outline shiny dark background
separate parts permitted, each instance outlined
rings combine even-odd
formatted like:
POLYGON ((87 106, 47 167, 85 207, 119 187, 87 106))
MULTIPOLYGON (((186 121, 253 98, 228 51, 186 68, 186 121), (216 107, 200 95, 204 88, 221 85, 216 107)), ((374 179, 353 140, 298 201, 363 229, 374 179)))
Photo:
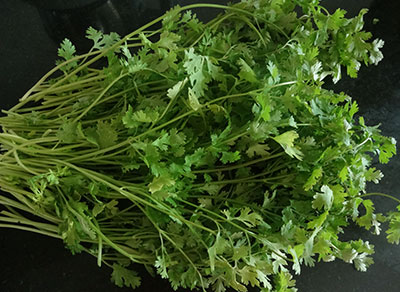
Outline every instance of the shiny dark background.
MULTIPOLYGON (((115 31, 122 35, 158 16, 171 5, 195 3, 200 1, 158 0, 72 0, 68 1, 54 0, 0 0, 0 108, 6 109, 11 107, 41 76, 54 66, 58 44, 64 37, 70 38, 80 51, 85 51, 89 45, 82 36, 89 25, 106 32, 115 31), (79 3, 85 4, 82 8, 79 3)), ((110 283, 110 271, 107 267, 98 268, 94 258, 86 254, 72 256, 59 240, 21 231, 0 229, 0 292, 76 292, 97 291, 120 292, 133 290, 126 288, 119 288, 110 283)), ((349 15, 354 15, 363 7, 369 7, 370 11, 366 18, 366 29, 373 32, 374 36, 385 40, 384 54, 385 58, 377 67, 362 68, 358 79, 352 80, 346 78, 334 86, 330 83, 328 86, 338 91, 344 91, 358 101, 362 113, 370 125, 381 123, 383 134, 400 139, 400 1, 384 0, 322 0, 330 10, 340 7, 346 9, 349 15), (371 24, 374 17, 380 20, 376 25, 371 24)), ((352 226, 347 228, 343 239, 355 239, 362 237, 376 246, 375 263, 366 273, 357 272, 351 265, 337 261, 330 263, 318 263, 315 268, 303 268, 302 274, 296 278, 299 292, 330 292, 334 291, 347 292, 400 292, 400 246, 394 246, 385 242, 385 233, 378 237, 352 226)), ((385 175, 380 185, 370 185, 368 190, 391 194, 400 198, 400 188, 398 184, 400 173, 400 158, 396 157, 387 165, 381 167, 385 175)), ((143 271, 143 285, 136 291, 172 291, 167 282, 150 277, 143 271)), ((378 212, 384 212, 394 207, 395 203, 386 199, 374 198, 378 212)), ((216 11, 198 10, 199 18, 206 19, 211 18, 216 11)), ((229 1, 203 1, 224 4, 229 1)))

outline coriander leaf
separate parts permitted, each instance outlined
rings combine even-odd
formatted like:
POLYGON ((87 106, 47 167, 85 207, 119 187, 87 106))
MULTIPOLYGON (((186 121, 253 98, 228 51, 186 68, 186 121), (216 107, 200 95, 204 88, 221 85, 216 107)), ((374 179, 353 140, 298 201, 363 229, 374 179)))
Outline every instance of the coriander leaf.
POLYGON ((300 251, 301 253, 304 251, 301 249, 296 251, 296 249, 290 247, 289 252, 292 256, 293 260, 293 270, 294 270, 296 275, 299 275, 301 271, 300 263, 299 261, 299 257, 301 254, 299 256, 298 253, 296 252, 300 251))
POLYGON ((262 110, 261 110, 260 114, 261 118, 265 121, 269 121, 271 118, 271 107, 269 97, 265 95, 261 94, 259 95, 257 95, 256 100, 260 105, 262 110))
POLYGON ((387 237, 389 243, 394 243, 399 244, 400 240, 400 221, 392 221, 391 223, 390 221, 389 229, 385 232, 388 234, 387 237))
POLYGON ((153 117, 152 117, 147 114, 142 110, 141 110, 134 112, 132 116, 133 120, 137 121, 135 122, 148 123, 152 123, 150 122, 154 121, 153 117))
POLYGON ((58 50, 58 56, 64 58, 65 60, 69 60, 73 58, 76 52, 76 49, 69 39, 63 39, 65 40, 61 43, 61 47, 58 50))
POLYGON ((245 225, 249 227, 253 227, 258 225, 262 223, 263 221, 262 217, 257 213, 253 211, 249 208, 247 207, 245 207, 241 209, 240 214, 238 217, 231 218, 239 221, 245 224, 245 225))
POLYGON ((371 257, 369 257, 367 253, 360 253, 362 254, 358 254, 354 259, 354 265, 358 271, 366 272, 368 267, 375 262, 373 260, 371 257))
POLYGON ((327 212, 329 211, 326 211, 323 213, 315 219, 309 222, 308 221, 307 227, 310 229, 315 229, 322 226, 323 224, 326 220, 329 213, 327 212))
POLYGON ((311 175, 307 180, 303 187, 307 191, 311 189, 318 181, 322 176, 322 168, 320 167, 315 169, 314 169, 311 175))
POLYGON ((220 233, 217 233, 214 244, 210 247, 207 250, 209 258, 210 266, 212 272, 215 268, 215 264, 217 255, 222 254, 225 250, 227 247, 227 241, 222 237, 221 237, 220 233))
POLYGON ((298 138, 299 136, 296 131, 292 130, 284 133, 278 136, 272 138, 281 145, 285 151, 290 157, 294 157, 298 159, 298 160, 302 160, 303 153, 294 145, 294 140, 298 138))
POLYGON ((125 113, 122 119, 123 124, 128 128, 133 128, 137 127, 137 121, 134 119, 133 114, 133 108, 130 104, 128 107, 128 109, 125 113))
POLYGON ((383 59, 383 55, 380 49, 383 48, 384 44, 384 41, 380 39, 375 39, 372 44, 372 49, 370 52, 370 57, 369 57, 372 64, 376 65, 383 59))
POLYGON ((369 168, 367 172, 365 174, 365 178, 367 181, 371 181, 375 183, 376 184, 378 184, 381 179, 382 179, 384 175, 383 174, 380 170, 376 170, 376 168, 372 167, 374 168, 369 168))
POLYGON ((150 192, 153 193, 159 191, 165 186, 171 186, 175 184, 175 182, 173 179, 166 177, 155 177, 152 182, 148 185, 149 189, 150 192))
POLYGON ((312 207, 319 210, 323 208, 326 210, 330 210, 332 206, 333 202, 333 193, 331 189, 327 185, 323 185, 321 188, 321 192, 313 196, 314 200, 312 204, 312 207))
MULTIPOLYGON (((393 212, 389 215, 390 221, 388 230, 386 231, 387 235, 387 238, 388 242, 394 244, 394 243, 399 244, 400 242, 400 212, 393 212)), ((400 211, 400 206, 399 206, 396 208, 400 211)))
POLYGON ((114 127, 109 123, 108 123, 100 121, 97 124, 97 128, 96 132, 98 136, 98 145, 102 148, 106 148, 115 145, 118 139, 118 134, 114 127))
POLYGON ((374 210, 375 210, 373 202, 370 200, 363 200, 362 203, 366 211, 365 215, 362 216, 356 219, 357 224, 362 227, 364 227, 368 230, 370 229, 372 225, 375 218, 374 217, 374 210))
POLYGON ((100 42, 103 36, 102 32, 97 30, 90 26, 86 31, 86 37, 94 42, 93 48, 98 49, 102 48, 100 42))
POLYGON ((172 88, 168 89, 167 94, 167 95, 170 99, 174 99, 182 89, 183 88, 187 81, 187 79, 185 79, 185 80, 177 82, 172 88))
POLYGON ((191 88, 188 88, 188 92, 189 102, 190 107, 195 111, 199 110, 202 107, 200 103, 197 95, 196 94, 195 90, 191 88))
POLYGON ((268 82, 271 85, 279 83, 280 79, 280 74, 276 65, 271 61, 269 61, 267 65, 267 68, 269 72, 271 75, 271 77, 269 77, 268 82))
POLYGON ((393 138, 389 139, 385 139, 384 141, 384 144, 382 145, 381 146, 378 151, 379 155, 379 161, 382 163, 388 163, 390 158, 395 154, 396 154, 396 140, 393 138))
POLYGON ((289 288, 296 286, 295 285, 296 281, 291 278, 293 278, 291 274, 287 272, 283 271, 280 271, 275 278, 275 288, 277 292, 292 292, 297 291, 289 288))
POLYGON ((227 152, 225 150, 222 154, 221 160, 224 164, 231 163, 235 162, 241 159, 241 156, 239 151, 231 152, 227 152))
POLYGON ((113 271, 111 275, 111 280, 119 287, 124 287, 124 286, 132 288, 137 288, 141 283, 141 279, 137 274, 135 271, 127 269, 122 266, 118 264, 114 263, 112 267, 113 271))
POLYGON ((256 272, 254 267, 246 266, 239 270, 239 274, 241 278, 241 282, 246 285, 247 285, 250 283, 252 287, 260 285, 259 284, 258 277, 257 272, 256 272))
POLYGON ((190 48, 189 50, 185 51, 186 61, 184 64, 184 66, 189 76, 189 79, 192 86, 192 91, 194 96, 200 96, 204 94, 205 85, 208 81, 208 79, 203 72, 205 63, 205 57, 195 54, 194 48, 190 48))
POLYGON ((260 156, 266 156, 270 154, 268 151, 270 148, 268 144, 261 144, 257 143, 257 144, 252 145, 247 149, 246 153, 249 158, 251 158, 257 155, 260 156))
POLYGON ((247 81, 251 83, 255 83, 259 81, 258 80, 255 73, 251 67, 242 59, 239 59, 238 64, 240 67, 241 68, 239 74, 238 72, 238 76, 242 79, 247 81))
POLYGON ((77 127, 78 127, 77 123, 76 123, 72 121, 68 120, 69 121, 65 121, 57 132, 57 136, 62 142, 67 143, 72 143, 76 141, 78 137, 77 127))

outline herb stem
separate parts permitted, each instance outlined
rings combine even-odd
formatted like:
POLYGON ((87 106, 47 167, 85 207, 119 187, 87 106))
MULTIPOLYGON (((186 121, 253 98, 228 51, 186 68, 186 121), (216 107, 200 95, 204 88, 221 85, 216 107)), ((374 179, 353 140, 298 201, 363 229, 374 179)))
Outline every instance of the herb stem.
POLYGON ((400 199, 397 198, 391 195, 385 194, 383 193, 374 192, 370 193, 367 193, 360 196, 361 197, 375 196, 379 196, 389 198, 399 203, 400 203, 400 199))

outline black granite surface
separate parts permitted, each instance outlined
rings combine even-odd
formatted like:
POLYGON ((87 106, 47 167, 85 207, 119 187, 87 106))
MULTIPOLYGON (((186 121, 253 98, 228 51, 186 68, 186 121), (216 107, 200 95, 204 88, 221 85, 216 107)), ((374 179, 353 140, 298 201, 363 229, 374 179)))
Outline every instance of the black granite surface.
MULTIPOLYGON (((165 7, 177 3, 191 3, 199 1, 114 0, 104 1, 90 1, 91 11, 79 14, 70 10, 39 10, 31 4, 34 0, 27 2, 20 0, 0 0, 0 108, 9 108, 45 73, 54 65, 58 40, 65 35, 79 42, 86 26, 91 25, 108 31, 113 30, 123 33, 160 14, 165 7), (110 9, 116 9, 119 15, 110 16, 110 9)), ((0 229, 0 292, 42 292, 133 291, 126 288, 118 288, 109 282, 110 272, 106 267, 98 268, 95 258, 85 254, 73 256, 64 247, 61 241, 43 236, 15 230, 0 229)), ((376 67, 363 68, 356 80, 345 79, 335 86, 327 85, 339 91, 344 91, 352 96, 359 102, 360 110, 369 124, 382 123, 382 132, 400 141, 400 16, 400 2, 391 0, 324 0, 325 4, 331 9, 342 7, 354 15, 361 7, 371 7, 367 19, 367 29, 373 32, 374 36, 385 40, 384 54, 386 58, 376 67), (374 18, 381 19, 376 25, 371 25, 374 18)), ((375 263, 366 273, 357 272, 351 265, 337 261, 329 263, 319 263, 313 268, 303 268, 301 276, 296 277, 299 292, 373 292, 377 291, 388 292, 400 291, 400 247, 387 244, 383 235, 375 236, 354 227, 346 229, 345 239, 355 239, 362 237, 376 246, 375 263)), ((386 175, 380 185, 369 185, 369 191, 378 191, 400 197, 400 188, 397 184, 400 171, 400 156, 393 159, 390 164, 380 167, 386 175)), ((151 278, 144 273, 143 284, 137 291, 172 291, 165 281, 151 278)), ((390 200, 374 198, 378 212, 386 211, 395 206, 390 200)), ((208 11, 201 11, 202 17, 210 16, 208 11)), ((225 4, 228 1, 208 1, 225 4)))

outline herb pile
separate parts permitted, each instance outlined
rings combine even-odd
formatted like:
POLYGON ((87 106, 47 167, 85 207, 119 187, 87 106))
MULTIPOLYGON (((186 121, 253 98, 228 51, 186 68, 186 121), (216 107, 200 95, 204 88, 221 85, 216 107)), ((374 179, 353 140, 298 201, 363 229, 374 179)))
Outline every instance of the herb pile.
POLYGON ((247 0, 229 6, 202 4, 173 8, 164 15, 123 38, 114 33, 104 34, 90 27, 86 36, 93 41, 93 48, 86 54, 78 55, 70 41, 64 40, 58 53, 63 60, 37 83, 20 101, 1 118, 0 187, 10 195, 0 195, 0 202, 5 208, 0 218, 0 227, 13 227, 60 238, 73 253, 84 251, 97 257, 99 263, 113 267, 112 279, 118 286, 140 286, 140 277, 131 267, 135 264, 144 265, 149 271, 169 280, 173 288, 208 289, 219 292, 232 288, 237 291, 247 291, 247 286, 257 286, 263 291, 296 291, 291 273, 300 273, 301 265, 313 266, 316 260, 331 261, 338 258, 364 272, 372 262, 373 246, 364 240, 342 241, 338 236, 351 221, 379 235, 381 222, 388 222, 387 240, 398 244, 400 240, 400 210, 385 215, 375 214, 370 195, 392 196, 366 193, 366 182, 377 182, 384 176, 372 164, 374 157, 386 164, 396 151, 395 140, 381 135, 378 127, 367 125, 362 117, 355 118, 359 106, 348 96, 322 88, 325 79, 340 80, 342 71, 355 78, 361 64, 377 64, 382 58, 383 40, 371 40, 371 34, 362 30, 365 11, 348 20, 343 9, 330 14, 317 1, 247 0), (189 10, 200 7, 221 10, 222 14, 204 24, 189 10))

